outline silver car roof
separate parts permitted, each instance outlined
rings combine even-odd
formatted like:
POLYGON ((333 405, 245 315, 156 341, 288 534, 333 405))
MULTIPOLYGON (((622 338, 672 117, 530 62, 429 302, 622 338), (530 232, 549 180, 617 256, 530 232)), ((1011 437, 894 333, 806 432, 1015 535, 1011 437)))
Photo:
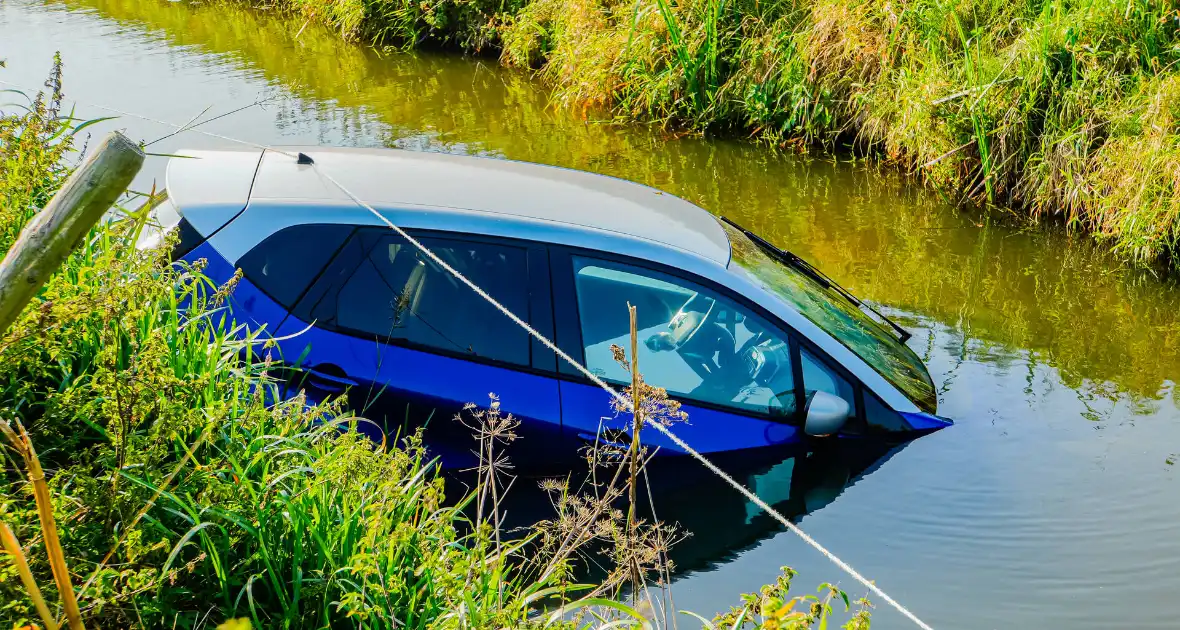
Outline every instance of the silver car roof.
MULTIPOLYGON (((730 246, 726 233, 711 214, 687 201, 646 186, 611 177, 556 167, 498 159, 384 149, 351 149, 310 147, 289 149, 306 153, 322 169, 367 203, 375 206, 429 208, 487 214, 508 222, 551 222, 575 230, 612 233, 661 244, 725 265, 729 262, 730 246)), ((212 223, 229 219, 221 215, 234 207, 239 212, 248 202, 313 202, 322 207, 355 205, 337 186, 317 176, 311 166, 297 164, 291 156, 267 150, 259 162, 258 151, 190 151, 185 154, 197 159, 172 160, 167 181, 172 200, 200 231, 201 214, 212 223)))
MULTIPOLYGON (((317 165, 391 222, 404 228, 449 231, 543 242, 609 252, 658 263, 715 281, 758 303, 824 350, 898 411, 918 411, 916 405, 836 339, 781 300, 730 268, 730 242, 718 220, 705 210, 673 195, 620 179, 573 170, 505 160, 383 149, 350 149, 311 147, 283 149, 308 154, 317 165)), ((308 165, 299 165, 293 157, 271 150, 183 151, 188 158, 173 158, 168 165, 167 184, 169 197, 193 227, 210 238, 210 243, 231 265, 270 234, 294 225, 332 223, 379 226, 384 223, 308 165), (237 216, 225 229, 218 229, 237 216)))

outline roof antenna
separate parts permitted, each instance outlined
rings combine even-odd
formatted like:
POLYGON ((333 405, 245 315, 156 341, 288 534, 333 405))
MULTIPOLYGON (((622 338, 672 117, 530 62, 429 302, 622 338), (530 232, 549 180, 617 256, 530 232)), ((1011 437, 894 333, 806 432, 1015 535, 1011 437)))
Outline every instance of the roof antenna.
POLYGON ((297 164, 302 165, 310 165, 314 164, 313 158, 304 153, 300 152, 297 156, 297 164))

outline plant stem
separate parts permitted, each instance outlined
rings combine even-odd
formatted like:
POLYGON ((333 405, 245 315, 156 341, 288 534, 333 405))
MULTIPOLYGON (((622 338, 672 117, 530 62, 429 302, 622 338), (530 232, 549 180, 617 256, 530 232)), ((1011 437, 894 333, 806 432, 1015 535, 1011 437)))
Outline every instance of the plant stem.
POLYGON ((641 379, 638 368, 637 349, 637 310, 635 306, 628 303, 630 330, 630 354, 632 383, 631 390, 632 396, 633 430, 629 453, 630 458, 629 507, 627 523, 632 579, 636 598, 640 587, 639 569, 633 554, 638 544, 635 523, 635 512, 637 500, 637 482, 639 466, 640 434, 643 420, 642 407, 641 379))
POLYGON ((40 591, 32 575, 22 550, 17 539, 6 523, 0 521, 0 542, 8 553, 13 557, 13 561, 30 598, 33 602, 46 630, 57 630, 59 626, 50 612, 40 591))
POLYGON ((16 421, 17 434, 8 422, 0 420, 0 430, 24 459, 29 479, 32 484, 46 548, 52 571, 61 598, 67 621, 71 630, 83 630, 83 625, 75 593, 73 589, 53 512, 53 504, 39 459, 28 435, 20 421, 16 421))

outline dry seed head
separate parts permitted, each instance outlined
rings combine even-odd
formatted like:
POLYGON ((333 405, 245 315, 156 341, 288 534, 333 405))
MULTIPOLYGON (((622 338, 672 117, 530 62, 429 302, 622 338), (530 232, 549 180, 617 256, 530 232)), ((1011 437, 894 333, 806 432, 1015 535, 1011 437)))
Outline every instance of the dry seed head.
POLYGON ((630 370, 630 366, 627 360, 625 350, 617 344, 612 344, 610 347, 613 359, 622 366, 629 372, 630 370))

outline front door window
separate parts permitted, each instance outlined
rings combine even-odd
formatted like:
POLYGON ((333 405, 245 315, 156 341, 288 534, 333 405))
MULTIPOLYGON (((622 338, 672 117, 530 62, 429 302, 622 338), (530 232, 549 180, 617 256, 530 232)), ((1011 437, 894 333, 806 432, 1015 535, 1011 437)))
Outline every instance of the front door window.
POLYGON ((649 384, 667 389, 673 396, 780 417, 796 415, 795 388, 790 347, 786 336, 756 315, 707 289, 675 277, 612 262, 573 257, 575 282, 586 366, 599 377, 619 383, 629 382, 627 371, 615 361, 611 346, 629 347, 630 330, 627 304, 637 306, 639 344, 638 355, 639 370, 649 384))
POLYGON ((824 361, 804 348, 801 352, 801 358, 804 387, 809 400, 813 392, 820 391, 837 396, 852 405, 855 400, 855 393, 852 385, 824 361))

